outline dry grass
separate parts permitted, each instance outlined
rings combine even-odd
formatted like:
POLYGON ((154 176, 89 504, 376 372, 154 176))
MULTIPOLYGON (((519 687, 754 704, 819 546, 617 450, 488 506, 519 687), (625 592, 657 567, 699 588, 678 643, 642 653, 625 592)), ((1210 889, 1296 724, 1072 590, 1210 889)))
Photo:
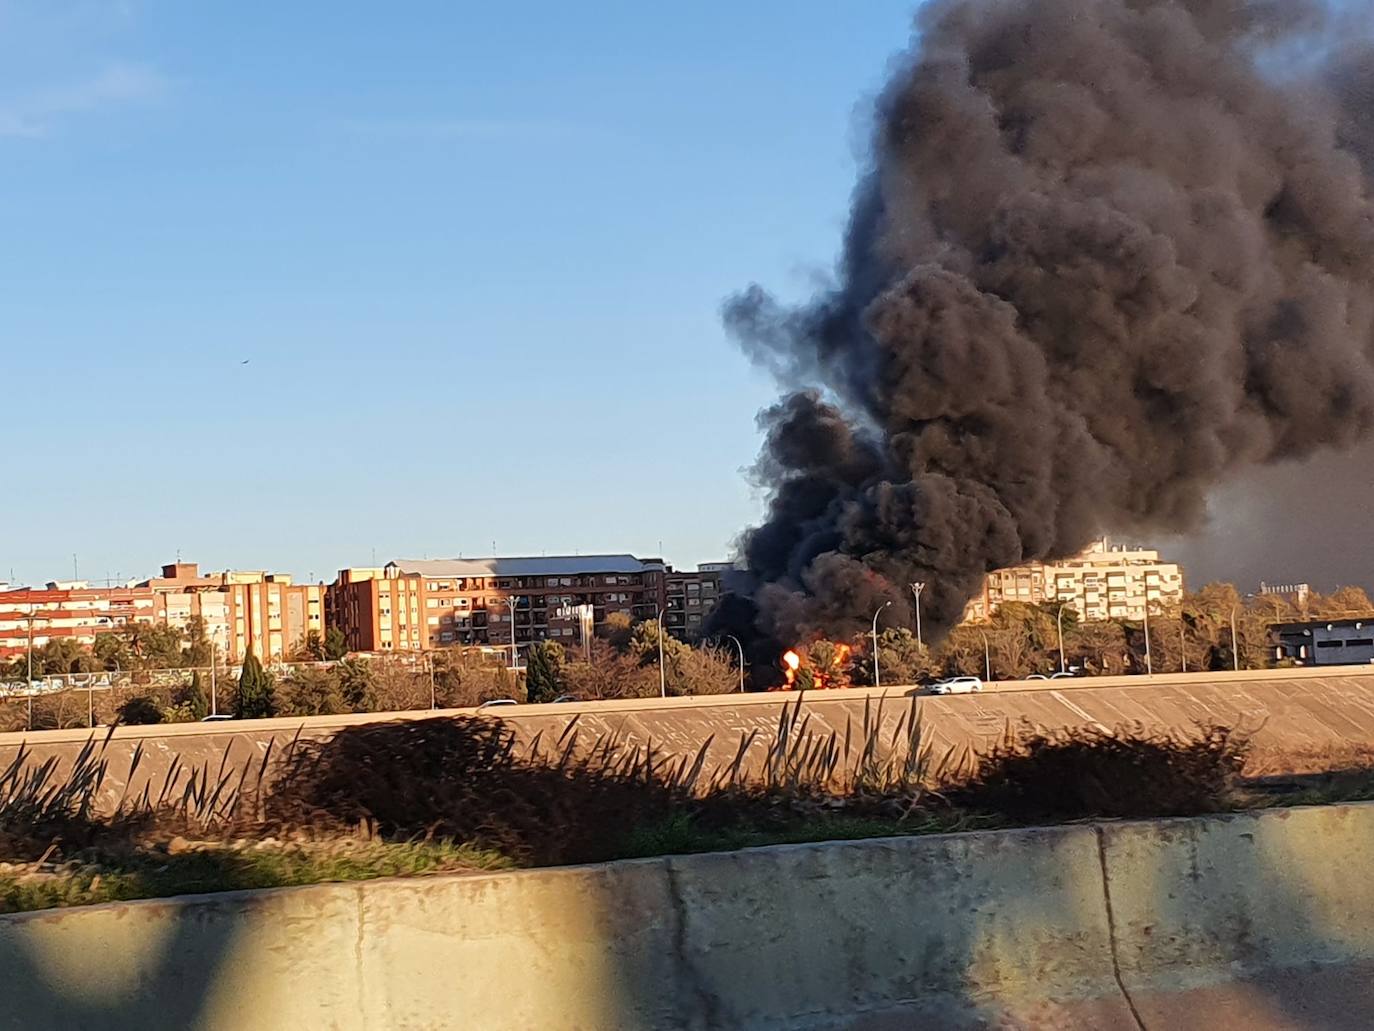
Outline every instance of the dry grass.
MULTIPOLYGON (((691 755, 674 755, 609 734, 583 744, 575 718, 557 739, 536 738, 523 747, 502 721, 464 715, 346 727, 330 739, 299 741, 243 770, 171 767, 161 781, 99 816, 95 805, 108 771, 104 743, 91 738, 74 763, 60 768, 52 761, 31 767, 24 751, 0 775, 0 859, 60 859, 92 850, 135 857, 176 836, 208 840, 267 836, 322 844, 363 837, 385 843, 457 844, 522 865, 546 865, 781 841, 955 830, 1008 823, 1210 812, 1243 804, 1235 789, 1246 756, 1247 738, 1224 727, 1200 727, 1195 734, 1157 734, 1135 726, 1112 734, 1091 731, 1010 733, 988 757, 932 746, 913 698, 893 718, 882 700, 867 700, 862 716, 838 731, 817 731, 800 700, 783 706, 772 732, 743 735, 727 762, 709 765, 710 739, 691 755)), ((130 778, 143 760, 140 750, 133 757, 130 778)))

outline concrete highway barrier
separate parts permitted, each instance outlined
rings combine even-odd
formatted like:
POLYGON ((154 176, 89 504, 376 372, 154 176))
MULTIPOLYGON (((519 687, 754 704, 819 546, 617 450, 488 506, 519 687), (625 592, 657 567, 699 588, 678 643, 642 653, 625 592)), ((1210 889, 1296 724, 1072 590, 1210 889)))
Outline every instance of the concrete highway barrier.
POLYGON ((0 1027, 28 1029, 194 1027, 223 1031, 281 1028, 700 1029, 1095 1028, 1363 1028, 1374 1024, 1374 880, 1364 874, 1374 835, 1374 806, 1358 804, 1192 819, 793 846, 502 874, 392 880, 149 901, 0 917, 0 968, 7 978, 0 1027))
MULTIPOLYGON (((1203 721, 1255 730, 1252 773, 1310 773, 1374 760, 1374 667, 1329 668, 1023 682, 978 695, 915 698, 927 740, 936 751, 984 751, 1010 730, 1085 726, 1112 729, 1133 723, 1154 729, 1189 729, 1203 721)), ((745 762, 760 762, 784 704, 794 704, 796 694, 773 693, 501 707, 482 714, 506 723, 526 741, 541 733, 545 742, 556 740, 575 718, 582 742, 613 733, 632 746, 652 743, 664 753, 693 754, 709 740, 711 761, 730 761, 744 735, 757 734, 745 762)), ((146 788, 156 795, 178 757, 182 783, 193 769, 255 774, 296 739, 328 737, 345 727, 386 720, 473 713, 470 709, 390 713, 117 728, 107 750, 109 769, 100 805, 108 810, 126 795, 136 796, 146 788), (135 751, 143 752, 135 777, 127 777, 135 751)), ((905 712, 916 687, 811 692, 803 700, 809 733, 843 735, 880 704, 886 733, 905 712)), ((0 769, 12 761, 21 746, 28 750, 28 761, 68 763, 92 734, 87 729, 0 735, 0 769)))

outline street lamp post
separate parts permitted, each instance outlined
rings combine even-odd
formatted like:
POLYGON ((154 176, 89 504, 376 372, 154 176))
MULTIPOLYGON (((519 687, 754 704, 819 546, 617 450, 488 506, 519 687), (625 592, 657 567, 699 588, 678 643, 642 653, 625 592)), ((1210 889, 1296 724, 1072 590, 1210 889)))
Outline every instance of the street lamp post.
POLYGON ((1233 605, 1230 615, 1230 622, 1232 639, 1233 661, 1233 669, 1239 672, 1239 653, 1238 640, 1236 626, 1236 612, 1238 606, 1233 605))
POLYGON ((1179 620, 1180 624, 1180 642, 1181 672, 1186 674, 1186 640, 1185 631, 1186 625, 1181 608, 1180 608, 1179 620))
POLYGON ((873 662, 874 671, 875 687, 881 687, 880 676, 878 648, 877 621, 883 610, 892 605, 890 600, 878 608, 873 617, 872 624, 873 662))
POLYGON ((745 663, 742 645, 738 638, 733 635, 728 634, 724 635, 735 643, 739 652, 739 680, 741 693, 744 693, 745 684, 744 680, 745 676, 745 663))
POLYGON ((979 630, 984 644, 985 656, 985 681, 990 683, 992 680, 990 662, 990 649, 988 639, 985 631, 979 630))
POLYGON ((666 606, 658 610, 657 624, 658 634, 659 667, 660 679, 660 691, 661 697, 666 698, 666 680, 664 658, 663 625, 666 611, 666 606))
POLYGON ((1149 632, 1149 604, 1148 581, 1145 585, 1144 618, 1144 623, 1145 654, 1147 669, 1147 676, 1152 676, 1152 660, 1150 639, 1149 632))
POLYGON ((511 648, 511 668, 513 672, 518 666, 518 646, 516 636, 516 622, 515 618, 518 596, 511 595, 504 599, 509 609, 511 628, 510 632, 511 648))
POLYGON ((1066 672, 1066 663, 1062 624, 1066 604, 1061 603, 1057 618, 1057 626, 1060 667, 1061 674, 1066 672))
POLYGON ((915 623, 918 645, 923 647, 921 620, 920 598, 926 584, 925 582, 912 582, 910 585, 914 598, 915 623))

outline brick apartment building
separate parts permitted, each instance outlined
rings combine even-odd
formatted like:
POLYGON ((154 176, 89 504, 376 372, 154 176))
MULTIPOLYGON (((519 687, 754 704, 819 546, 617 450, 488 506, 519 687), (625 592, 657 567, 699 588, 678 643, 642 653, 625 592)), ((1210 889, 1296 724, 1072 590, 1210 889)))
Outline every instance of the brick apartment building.
POLYGON ((325 631, 325 584, 293 584, 291 576, 255 571, 226 571, 201 575, 197 563, 175 563, 162 567, 162 575, 136 585, 151 590, 155 598, 155 621, 185 628, 194 616, 203 620, 207 636, 230 662, 242 662, 250 651, 264 661, 286 659, 302 645, 311 631, 323 638, 325 631))
POLYGON ((1143 620, 1147 598, 1154 611, 1176 607, 1182 600, 1184 585, 1182 569, 1175 563, 1162 561, 1157 550, 1115 546, 1102 539, 1077 556, 1048 563, 1031 563, 988 574, 981 594, 968 603, 964 618, 967 623, 987 620, 1005 602, 1066 604, 1087 621, 1114 619, 1143 620))
POLYGON ((706 618, 721 596, 723 576, 734 569, 734 564, 725 562, 699 564, 695 572, 666 570, 666 609, 665 628, 672 635, 686 641, 696 641, 701 637, 706 618))
POLYGON ((52 582, 43 588, 21 588, 0 591, 0 661, 11 661, 27 654, 29 647, 39 648, 54 640, 67 639, 87 648, 93 646, 97 635, 134 621, 155 622, 156 602, 153 592, 146 587, 92 588, 83 581, 52 582))
POLYGON ((667 568, 661 560, 622 555, 606 555, 393 561, 382 567, 344 568, 326 592, 326 625, 340 628, 351 651, 415 651, 459 645, 510 646, 513 620, 516 644, 546 639, 578 644, 576 606, 592 605, 594 627, 601 628, 610 614, 621 611, 636 620, 654 617, 668 602, 666 587, 667 568))

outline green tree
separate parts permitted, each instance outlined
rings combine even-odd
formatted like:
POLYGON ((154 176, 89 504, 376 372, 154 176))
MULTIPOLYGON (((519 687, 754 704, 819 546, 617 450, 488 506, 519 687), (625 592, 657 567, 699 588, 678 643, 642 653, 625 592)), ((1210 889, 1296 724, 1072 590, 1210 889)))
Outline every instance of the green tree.
POLYGON ((306 716, 335 714, 347 711, 341 689, 340 678, 335 669, 306 668, 296 669, 283 679, 279 691, 280 710, 281 714, 306 716))
POLYGON ((326 631, 323 648, 324 656, 327 660, 339 660, 344 658, 348 651, 345 635, 339 627, 333 626, 326 631))
POLYGON ((527 651, 525 676, 527 700, 532 703, 551 702, 561 694, 561 669, 563 661, 563 650, 558 644, 546 641, 539 641, 532 644, 527 651))
POLYGON ((239 676, 235 713, 236 717, 242 719, 263 718, 275 715, 275 685, 271 674, 264 669, 254 653, 249 651, 239 676))
POLYGON ((212 660, 212 652, 211 643, 207 634, 204 619, 200 616, 192 616, 188 622, 185 632, 185 641, 184 664, 193 668, 208 667, 212 660))
POLYGON ((307 632, 304 638, 294 650, 291 657, 293 661, 302 662, 316 662, 323 661, 325 657, 325 649, 323 640, 318 632, 313 630, 307 632))
POLYGON ((127 725, 148 725, 159 724, 163 722, 163 711, 152 698, 144 695, 137 695, 128 699, 119 706, 116 712, 119 723, 127 725))
POLYGON ((193 671, 190 682, 177 699, 178 704, 184 707, 191 718, 198 721, 204 719, 209 712, 209 703, 204 689, 199 671, 193 671))
POLYGON ((377 688, 375 675, 369 662, 363 659, 344 659, 335 667, 340 683, 341 696, 349 712, 366 712, 375 711, 377 688))

